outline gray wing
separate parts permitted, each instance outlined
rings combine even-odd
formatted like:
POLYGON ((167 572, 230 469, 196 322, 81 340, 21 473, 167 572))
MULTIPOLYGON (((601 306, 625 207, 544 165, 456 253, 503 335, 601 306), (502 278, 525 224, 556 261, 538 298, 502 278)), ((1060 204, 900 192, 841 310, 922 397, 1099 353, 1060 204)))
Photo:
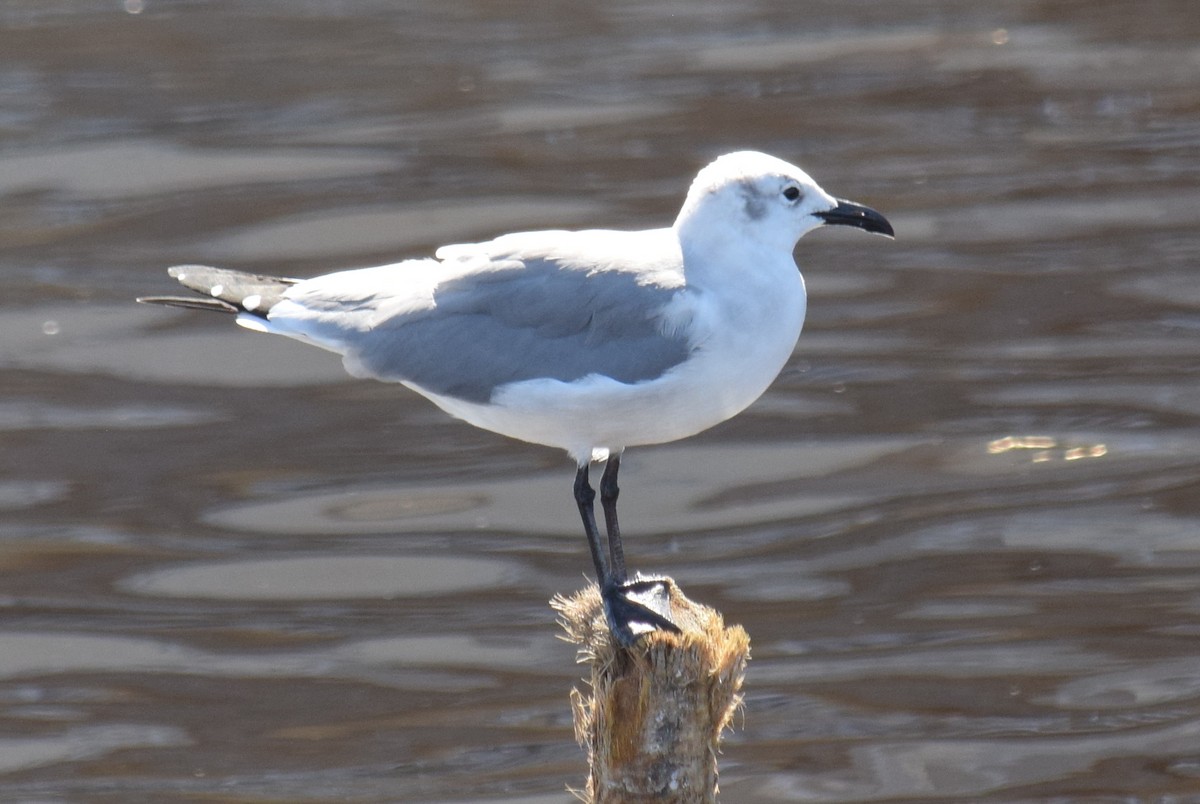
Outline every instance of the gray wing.
POLYGON ((661 311, 679 289, 646 282, 633 272, 614 270, 588 271, 547 258, 528 260, 508 259, 501 266, 447 280, 436 287, 433 308, 393 316, 356 335, 349 350, 362 369, 380 378, 410 382, 432 392, 475 402, 487 402, 499 386, 525 380, 548 378, 569 382, 596 373, 630 384, 655 378, 682 362, 691 351, 686 335, 665 328, 661 311))

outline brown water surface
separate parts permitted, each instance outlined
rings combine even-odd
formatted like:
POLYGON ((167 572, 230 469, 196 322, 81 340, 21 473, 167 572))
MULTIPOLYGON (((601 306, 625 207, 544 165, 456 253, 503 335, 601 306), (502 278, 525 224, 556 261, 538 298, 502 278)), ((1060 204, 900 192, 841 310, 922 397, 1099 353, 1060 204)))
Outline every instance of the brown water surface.
POLYGON ((744 712, 721 760, 728 802, 1200 802, 1200 14, 1193 2, 744 2, 196 2, 47 0, 0 5, 0 800, 19 802, 569 802, 585 771, 571 731, 568 692, 581 676, 546 601, 580 586, 589 564, 570 496, 571 466, 563 455, 461 426, 403 388, 351 380, 329 354, 239 330, 214 317, 132 305, 135 294, 172 292, 165 265, 197 261, 300 276, 427 253, 432 246, 526 228, 661 225, 672 219, 694 170, 722 151, 754 147, 800 163, 830 191, 880 208, 897 226, 895 243, 842 231, 814 232, 796 251, 811 290, 809 321, 792 363, 767 395, 742 416, 687 442, 627 454, 622 503, 631 563, 665 573, 748 629, 754 645, 744 712))

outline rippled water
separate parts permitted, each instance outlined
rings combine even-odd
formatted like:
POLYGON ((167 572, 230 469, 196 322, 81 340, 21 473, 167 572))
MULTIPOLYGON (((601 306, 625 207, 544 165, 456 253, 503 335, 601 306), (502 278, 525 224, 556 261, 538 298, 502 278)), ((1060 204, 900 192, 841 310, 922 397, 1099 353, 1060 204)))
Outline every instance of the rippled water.
POLYGON ((622 503, 631 563, 675 576, 688 593, 745 625, 754 642, 744 714, 721 759, 726 801, 1200 801, 1200 234, 1200 16, 1191 2, 614 2, 609 4, 309 2, 45 2, 0 5, 0 800, 19 801, 566 802, 585 774, 566 695, 580 675, 546 600, 579 587, 589 566, 570 496, 571 467, 564 456, 460 426, 402 388, 350 380, 332 356, 193 314, 133 306, 133 295, 172 291, 164 266, 192 261, 300 275, 425 253, 432 246, 524 228, 651 225, 671 220, 694 171, 718 152, 751 146, 800 163, 831 191, 881 208, 897 227, 895 243, 833 231, 811 234, 796 252, 811 289, 810 319, 791 366, 745 415, 686 442, 627 454, 622 503))

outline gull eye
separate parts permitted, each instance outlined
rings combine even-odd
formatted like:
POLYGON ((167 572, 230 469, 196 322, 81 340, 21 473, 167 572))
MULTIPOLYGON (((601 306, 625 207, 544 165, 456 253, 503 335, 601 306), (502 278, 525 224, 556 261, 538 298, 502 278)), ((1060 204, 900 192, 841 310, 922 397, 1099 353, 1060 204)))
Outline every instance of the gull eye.
POLYGON ((795 186, 787 186, 782 192, 782 194, 787 201, 793 202, 801 197, 801 192, 799 188, 795 186))

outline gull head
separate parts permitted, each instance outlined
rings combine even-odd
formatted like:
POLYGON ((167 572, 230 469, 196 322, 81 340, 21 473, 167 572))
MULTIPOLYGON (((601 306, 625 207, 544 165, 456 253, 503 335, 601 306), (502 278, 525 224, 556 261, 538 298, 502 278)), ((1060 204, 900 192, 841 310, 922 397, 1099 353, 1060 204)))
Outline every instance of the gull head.
POLYGON ((836 198, 825 191, 803 170, 780 159, 759 152, 743 151, 721 156, 701 170, 693 182, 675 224, 679 237, 700 242, 731 235, 754 239, 764 246, 791 251, 804 234, 822 225, 847 225, 890 237, 895 235, 890 223, 878 212, 862 205, 836 198))

